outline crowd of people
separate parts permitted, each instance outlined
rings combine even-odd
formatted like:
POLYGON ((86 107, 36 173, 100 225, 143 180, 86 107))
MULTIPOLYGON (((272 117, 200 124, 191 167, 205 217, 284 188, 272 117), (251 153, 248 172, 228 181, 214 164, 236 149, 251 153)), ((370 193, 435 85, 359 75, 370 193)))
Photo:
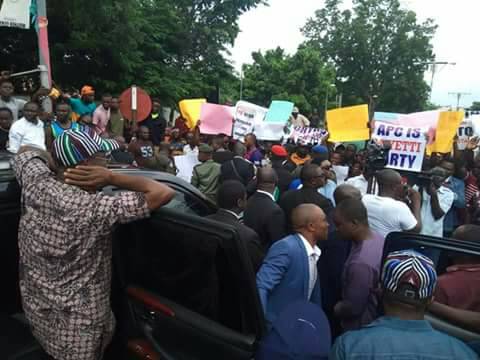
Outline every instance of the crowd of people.
MULTIPOLYGON (((202 135, 198 127, 189 129, 181 116, 172 124, 163 117, 160 100, 154 98, 152 112, 146 120, 136 124, 121 116, 119 97, 104 94, 97 106, 93 87, 84 85, 78 97, 62 94, 56 99, 53 113, 44 113, 39 101, 50 92, 42 91, 29 102, 14 98, 12 81, 5 79, 0 84, 0 148, 16 155, 13 162, 17 178, 22 187, 24 212, 20 225, 21 285, 24 310, 37 338, 48 353, 57 360, 63 359, 66 350, 77 349, 78 359, 95 359, 111 339, 113 324, 108 302, 111 247, 103 240, 114 225, 146 217, 149 212, 167 203, 173 196, 173 190, 155 182, 112 173, 100 166, 108 161, 178 174, 175 157, 179 155, 197 156, 199 163, 192 170, 191 184, 218 206, 218 212, 209 218, 234 226, 245 244, 256 275, 258 293, 264 312, 269 335, 260 343, 258 359, 274 359, 272 353, 287 322, 306 334, 315 329, 324 331, 323 336, 294 340, 308 342, 307 348, 334 359, 400 358, 417 359, 476 359, 475 353, 463 342, 433 329, 423 317, 429 310, 479 332, 480 296, 480 258, 466 255, 451 258, 445 273, 437 276, 438 252, 422 253, 411 250, 392 252, 382 264, 385 239, 392 232, 406 232, 476 241, 480 228, 480 157, 475 156, 479 142, 472 138, 465 150, 426 156, 422 175, 402 174, 392 169, 377 169, 370 161, 366 144, 303 144, 258 141, 252 132, 241 141, 226 134, 202 135), (47 257, 44 263, 37 258, 41 253, 64 251, 59 243, 76 253, 55 266, 57 273, 67 274, 73 283, 66 285, 53 275, 47 257), (57 334, 51 318, 37 312, 39 308, 52 310, 52 301, 72 310, 77 316, 56 314, 66 323, 71 335, 57 334), (76 286, 88 289, 78 300, 86 306, 76 309, 77 302, 63 304, 62 291, 76 286), (129 190, 116 198, 94 193, 97 188, 109 184, 129 190), (317 305, 300 324, 301 308, 317 305), (89 327, 88 335, 78 337, 77 326, 89 327), (90 227, 92 215, 99 227, 90 227), (73 208, 78 210, 74 219, 69 215, 73 208), (31 244, 41 244, 42 249, 32 249, 31 244), (89 324, 81 323, 88 316, 89 324)), ((298 126, 310 126, 310 122, 295 109, 289 122, 298 126)))

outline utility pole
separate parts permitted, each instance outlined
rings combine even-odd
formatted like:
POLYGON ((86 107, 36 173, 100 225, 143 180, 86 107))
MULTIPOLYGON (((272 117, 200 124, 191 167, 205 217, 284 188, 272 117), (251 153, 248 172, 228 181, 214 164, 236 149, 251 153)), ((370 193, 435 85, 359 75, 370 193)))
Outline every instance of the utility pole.
POLYGON ((464 92, 463 92, 449 92, 449 96, 450 95, 456 96, 457 100, 457 104, 456 108, 458 112, 459 109, 460 101, 463 96, 467 96, 472 94, 464 92))
POLYGON ((446 66, 448 65, 455 66, 456 64, 455 62, 435 61, 433 62, 422 62, 414 64, 416 65, 426 65, 430 67, 431 71, 430 93, 430 102, 432 98, 432 97, 434 81, 435 75, 439 72, 446 66))
MULTIPOLYGON (((51 71, 48 36, 48 24, 47 13, 46 0, 36 0, 37 8, 37 32, 38 44, 39 58, 40 80, 41 86, 45 88, 50 89, 52 85, 51 75, 51 71)), ((48 96, 43 103, 43 107, 45 111, 50 112, 52 111, 52 105, 51 100, 48 96)))

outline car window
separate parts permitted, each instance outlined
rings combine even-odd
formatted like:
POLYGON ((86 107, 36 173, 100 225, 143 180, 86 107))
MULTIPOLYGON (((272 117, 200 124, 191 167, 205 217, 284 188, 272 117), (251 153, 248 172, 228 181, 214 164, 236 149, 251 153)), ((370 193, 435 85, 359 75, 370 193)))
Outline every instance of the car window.
POLYGON ((206 216, 212 213, 205 204, 198 198, 191 195, 187 193, 182 192, 175 188, 175 196, 165 207, 184 213, 192 215, 206 216))

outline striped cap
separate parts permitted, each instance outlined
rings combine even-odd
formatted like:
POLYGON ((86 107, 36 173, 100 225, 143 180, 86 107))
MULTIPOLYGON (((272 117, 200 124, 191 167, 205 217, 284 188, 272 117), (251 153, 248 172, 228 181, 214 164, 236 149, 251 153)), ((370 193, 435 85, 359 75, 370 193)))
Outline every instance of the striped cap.
POLYGON ((67 130, 54 140, 53 145, 53 156, 58 163, 68 167, 74 166, 81 162, 90 158, 96 153, 103 151, 99 142, 94 139, 91 135, 86 132, 83 132, 79 130, 67 130))
POLYGON ((108 152, 115 151, 113 150, 117 150, 121 147, 120 146, 118 142, 112 139, 106 139, 99 136, 97 132, 91 127, 86 126, 82 126, 81 131, 85 132, 92 137, 95 142, 100 145, 101 149, 101 151, 108 152))
POLYGON ((391 292, 413 300, 422 300, 430 298, 433 294, 437 279, 437 275, 434 264, 429 258, 413 250, 405 250, 390 253, 386 259, 383 268, 381 280, 383 288, 391 292), (406 287, 400 285, 409 285, 410 290, 401 290, 406 287))

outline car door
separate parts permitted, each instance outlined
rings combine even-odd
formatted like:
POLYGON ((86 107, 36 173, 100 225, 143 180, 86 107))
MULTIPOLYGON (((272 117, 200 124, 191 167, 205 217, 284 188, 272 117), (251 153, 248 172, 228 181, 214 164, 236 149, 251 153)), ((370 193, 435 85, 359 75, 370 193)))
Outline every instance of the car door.
POLYGON ((244 244, 240 242, 235 230, 231 227, 190 214, 169 209, 162 209, 153 214, 150 219, 133 223, 122 228, 117 240, 121 245, 123 278, 136 335, 148 341, 155 353, 166 359, 223 359, 240 360, 253 358, 257 339, 262 336, 264 319, 256 289, 255 275, 244 244))
MULTIPOLYGON (((453 258, 463 255, 471 255, 480 257, 480 242, 473 242, 454 239, 432 237, 410 233, 398 232, 400 233, 392 233, 387 236, 384 249, 384 258, 391 252, 400 250, 413 249, 427 256, 433 260, 435 264, 438 276, 441 276, 452 263, 453 258)), ((467 343, 480 342, 480 329, 469 329, 458 319, 447 318, 444 314, 439 313, 429 312, 426 317, 434 328, 455 337, 459 338, 467 343)), ((479 284, 471 284, 471 286, 479 286, 479 284)))

